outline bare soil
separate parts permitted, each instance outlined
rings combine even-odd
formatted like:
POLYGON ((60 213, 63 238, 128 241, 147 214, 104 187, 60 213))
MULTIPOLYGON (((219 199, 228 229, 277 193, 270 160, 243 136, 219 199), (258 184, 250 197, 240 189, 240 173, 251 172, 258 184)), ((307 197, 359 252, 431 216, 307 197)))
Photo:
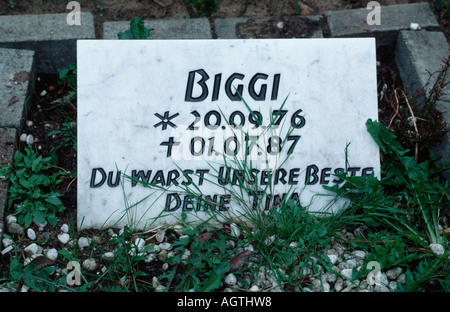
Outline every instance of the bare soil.
MULTIPOLYGON (((220 0, 219 5, 220 9, 208 18, 212 21, 216 18, 231 18, 240 17, 286 19, 286 17, 300 15, 304 16, 313 15, 321 15, 328 11, 361 8, 366 8, 369 1, 359 0, 307 0, 303 1, 293 0, 220 0)), ((198 17, 195 11, 184 4, 190 0, 79 0, 83 12, 91 12, 94 16, 97 38, 101 38, 103 21, 129 21, 138 15, 142 19, 173 19, 198 17)), ((0 0, 0 15, 60 13, 70 12, 66 7, 68 1, 48 0, 0 0)), ((450 43, 450 12, 441 11, 440 26, 450 43)), ((387 5, 413 3, 427 1, 434 11, 434 0, 380 0, 379 2, 382 6, 387 5)), ((287 32, 303 33, 306 25, 300 24, 287 23, 287 32)), ((262 33, 259 37, 264 38, 267 34, 267 27, 272 27, 276 32, 276 24, 270 22, 265 29, 261 29, 262 33)), ((435 11, 436 19, 440 15, 435 11)))

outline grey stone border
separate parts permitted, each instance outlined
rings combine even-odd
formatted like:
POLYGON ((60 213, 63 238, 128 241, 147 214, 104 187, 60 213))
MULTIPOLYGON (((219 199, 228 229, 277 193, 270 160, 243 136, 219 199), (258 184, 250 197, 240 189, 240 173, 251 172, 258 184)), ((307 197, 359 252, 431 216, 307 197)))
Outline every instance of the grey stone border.
MULTIPOLYGON (((438 69, 442 58, 448 56, 448 45, 427 2, 382 7, 382 18, 381 25, 368 26, 366 22, 367 9, 326 12, 324 16, 326 20, 326 27, 318 37, 325 35, 333 38, 346 37, 363 37, 368 36, 377 38, 377 46, 389 44, 397 40, 396 57, 402 81, 410 93, 424 86, 425 69, 438 69), (424 31, 413 32, 407 31, 411 23, 418 23, 424 31)), ((82 13, 82 26, 68 26, 66 22, 67 14, 0 16, 0 48, 9 48, 13 53, 24 54, 11 49, 30 50, 36 52, 32 57, 37 65, 36 72, 41 73, 55 72, 53 60, 61 61, 58 65, 62 68, 67 66, 69 62, 76 62, 76 39, 96 39, 93 17, 91 13, 82 13)), ((245 23, 248 19, 216 19, 212 30, 208 19, 145 21, 147 27, 154 28, 153 39, 212 39, 216 34, 217 38, 236 38, 236 24, 245 23)), ((15 104, 20 112, 5 121, 0 119, 0 144, 12 136, 17 140, 17 135, 21 130, 22 115, 29 92, 28 86, 34 77, 30 75, 24 96, 15 104)), ((105 22, 103 38, 108 39, 117 38, 117 32, 128 29, 128 22, 105 22)), ((448 94, 436 105, 444 111, 444 121, 450 124, 450 83, 445 90, 448 94)), ((448 134, 437 150, 445 160, 450 161, 450 135, 448 134)), ((2 236, 4 212, 7 199, 0 191, 0 241, 2 236)), ((10 155, 0 155, 12 162, 15 150, 11 148, 10 155)), ((0 66, 8 61, 0 52, 0 66)), ((9 97, 0 93, 0 101, 4 103, 9 97)), ((32 65, 29 72, 35 72, 32 65)))

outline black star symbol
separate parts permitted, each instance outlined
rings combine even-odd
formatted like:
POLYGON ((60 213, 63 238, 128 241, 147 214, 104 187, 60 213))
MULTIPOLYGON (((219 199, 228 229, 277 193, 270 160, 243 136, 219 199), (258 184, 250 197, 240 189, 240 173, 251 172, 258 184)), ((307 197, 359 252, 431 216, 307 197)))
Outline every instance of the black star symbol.
POLYGON ((177 113, 171 116, 169 116, 169 111, 164 112, 164 116, 161 116, 161 115, 157 113, 153 114, 162 120, 158 123, 154 125, 155 128, 161 125, 162 125, 162 130, 166 130, 167 129, 167 125, 169 125, 174 128, 176 128, 176 125, 170 121, 172 119, 178 116, 180 114, 178 113, 177 113))

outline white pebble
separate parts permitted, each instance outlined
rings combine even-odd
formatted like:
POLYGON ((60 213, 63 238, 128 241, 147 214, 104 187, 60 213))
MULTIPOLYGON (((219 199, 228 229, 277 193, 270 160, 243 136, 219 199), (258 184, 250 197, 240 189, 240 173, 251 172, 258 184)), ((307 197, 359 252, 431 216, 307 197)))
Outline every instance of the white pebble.
POLYGON ((337 279, 337 277, 334 273, 328 272, 326 274, 326 281, 330 283, 335 283, 337 279))
POLYGON ((17 217, 13 215, 8 215, 6 218, 6 220, 7 224, 16 223, 17 223, 17 217))
POLYGON ((343 285, 344 287, 343 280, 340 278, 338 278, 334 285, 334 288, 336 292, 339 292, 343 290, 343 285))
POLYGON ((134 243, 137 248, 139 251, 143 249, 141 248, 144 248, 145 244, 145 240, 141 238, 137 238, 135 241, 135 243, 134 243))
POLYGON ((312 281, 313 289, 314 292, 329 292, 330 290, 330 286, 327 282, 323 282, 317 279, 316 279, 312 281))
POLYGON ((389 284, 389 286, 388 286, 391 291, 396 291, 397 287, 397 283, 395 281, 391 281, 389 284))
POLYGON ((162 266, 163 271, 167 271, 169 267, 169 264, 168 263, 164 263, 162 266))
POLYGON ((103 254, 102 258, 105 260, 110 261, 114 260, 114 256, 115 257, 113 252, 107 252, 103 254))
POLYGON ((11 239, 5 237, 2 241, 3 245, 5 248, 10 246, 14 244, 14 241, 11 239))
POLYGON ((55 261, 57 259, 58 253, 56 249, 54 248, 47 250, 46 254, 45 254, 47 258, 53 261, 55 261))
POLYGON ((20 141, 22 142, 26 142, 27 134, 26 133, 22 133, 20 137, 20 141))
POLYGON ((231 234, 233 237, 237 237, 237 238, 239 237, 241 233, 239 228, 238 227, 235 223, 231 223, 230 226, 231 234))
POLYGON ((61 231, 64 233, 68 233, 69 231, 69 226, 67 224, 63 224, 61 227, 61 231))
POLYGON ((184 230, 183 226, 182 226, 178 224, 179 225, 175 225, 173 228, 173 229, 177 234, 182 235, 184 230))
POLYGON ((249 291, 254 292, 255 292, 259 291, 259 287, 257 285, 253 285, 249 290, 249 291))
POLYGON ((89 239, 85 237, 80 237, 78 241, 78 247, 82 250, 86 247, 88 247, 90 243, 89 239))
POLYGON ((191 255, 191 253, 189 249, 185 249, 185 250, 182 256, 181 257, 182 260, 184 260, 188 259, 191 255))
POLYGON ((64 244, 67 244, 68 243, 70 239, 70 235, 66 233, 62 233, 57 236, 57 237, 60 242, 64 244))
POLYGON ((291 242, 289 246, 290 248, 294 249, 298 247, 298 242, 291 242))
POLYGON ((26 143, 29 144, 29 145, 34 143, 34 137, 30 134, 31 135, 27 135, 26 139, 26 143))
POLYGON ((26 122, 27 126, 29 127, 33 126, 33 121, 29 120, 27 121, 26 122))
POLYGON ((432 252, 437 255, 440 256, 438 255, 443 255, 445 250, 444 251, 444 247, 440 244, 430 244, 429 246, 432 252))
POLYGON ((283 29, 284 26, 283 21, 282 23, 281 21, 277 23, 277 28, 279 29, 283 29))
POLYGON ((4 255, 13 249, 13 246, 11 245, 7 247, 1 251, 1 254, 4 255))
POLYGON ((156 258, 156 255, 152 253, 150 255, 149 253, 144 261, 145 263, 149 263, 153 262, 156 258))
POLYGON ((40 249, 42 248, 35 243, 32 243, 23 250, 30 256, 35 255, 39 253, 40 253, 40 249))
POLYGON ((87 260, 83 261, 83 268, 87 270, 88 271, 93 271, 97 268, 97 264, 95 260, 96 259, 91 258, 89 259, 85 259, 87 260))
POLYGON ((247 251, 252 253, 253 251, 254 253, 254 249, 253 245, 250 244, 244 247, 244 251, 247 251))
POLYGON ((351 269, 344 269, 340 272, 343 277, 349 280, 352 280, 352 274, 353 270, 351 269))
POLYGON ((329 259, 332 264, 335 264, 338 258, 336 255, 332 254, 328 255, 327 255, 329 259))
POLYGON ((410 30, 414 30, 412 31, 420 29, 420 27, 418 23, 410 23, 410 30))
POLYGON ((366 257, 366 253, 364 251, 358 250, 356 250, 352 252, 351 255, 357 259, 364 259, 366 257))
POLYGON ((404 284, 406 280, 406 276, 405 273, 403 273, 397 278, 397 282, 401 283, 399 284, 404 284))
POLYGON ((48 93, 46 92, 48 91, 44 90, 40 93, 40 97, 41 95, 42 97, 46 95, 48 93))
POLYGON ((158 245, 154 245, 152 251, 152 252, 157 253, 159 253, 161 251, 161 247, 158 245))
POLYGON ((236 284, 237 283, 237 279, 235 275, 232 273, 230 273, 225 277, 224 282, 224 283, 230 286, 232 286, 236 284))
POLYGON ((161 231, 157 233, 155 237, 155 238, 158 243, 162 243, 164 241, 165 235, 165 231, 161 231))
POLYGON ((160 246, 161 250, 171 250, 172 248, 171 244, 169 243, 162 243, 158 246, 160 246))
POLYGON ((152 278, 152 286, 155 288, 159 286, 160 284, 161 286, 161 283, 159 279, 155 276, 152 278))
POLYGON ((387 278, 391 280, 395 280, 401 275, 403 271, 401 267, 396 267, 387 271, 386 274, 387 278))
POLYGON ((390 292, 390 290, 387 286, 383 285, 375 285, 374 290, 374 292, 390 292))
POLYGON ((356 259, 352 259, 354 258, 346 260, 346 264, 347 264, 349 269, 352 268, 357 267, 358 264, 357 263, 356 259))
POLYGON ((36 238, 36 234, 34 230, 30 228, 28 228, 27 231, 27 235, 30 240, 34 241, 36 238))

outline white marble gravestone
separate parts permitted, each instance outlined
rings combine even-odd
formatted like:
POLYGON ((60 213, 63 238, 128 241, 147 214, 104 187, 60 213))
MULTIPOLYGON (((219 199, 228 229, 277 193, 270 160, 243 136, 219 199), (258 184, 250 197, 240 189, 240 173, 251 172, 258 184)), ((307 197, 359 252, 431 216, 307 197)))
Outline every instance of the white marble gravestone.
POLYGON ((377 102, 375 42, 373 38, 347 39, 207 40, 79 40, 78 47, 78 228, 97 228, 104 226, 129 224, 142 229, 164 223, 175 224, 186 211, 187 221, 204 220, 212 216, 243 218, 254 209, 263 210, 288 199, 298 200, 311 211, 340 209, 347 201, 322 188, 342 183, 334 174, 347 169, 349 175, 380 175, 379 150, 366 129, 366 119, 377 120, 377 102), (195 200, 199 196, 207 201, 195 200))

